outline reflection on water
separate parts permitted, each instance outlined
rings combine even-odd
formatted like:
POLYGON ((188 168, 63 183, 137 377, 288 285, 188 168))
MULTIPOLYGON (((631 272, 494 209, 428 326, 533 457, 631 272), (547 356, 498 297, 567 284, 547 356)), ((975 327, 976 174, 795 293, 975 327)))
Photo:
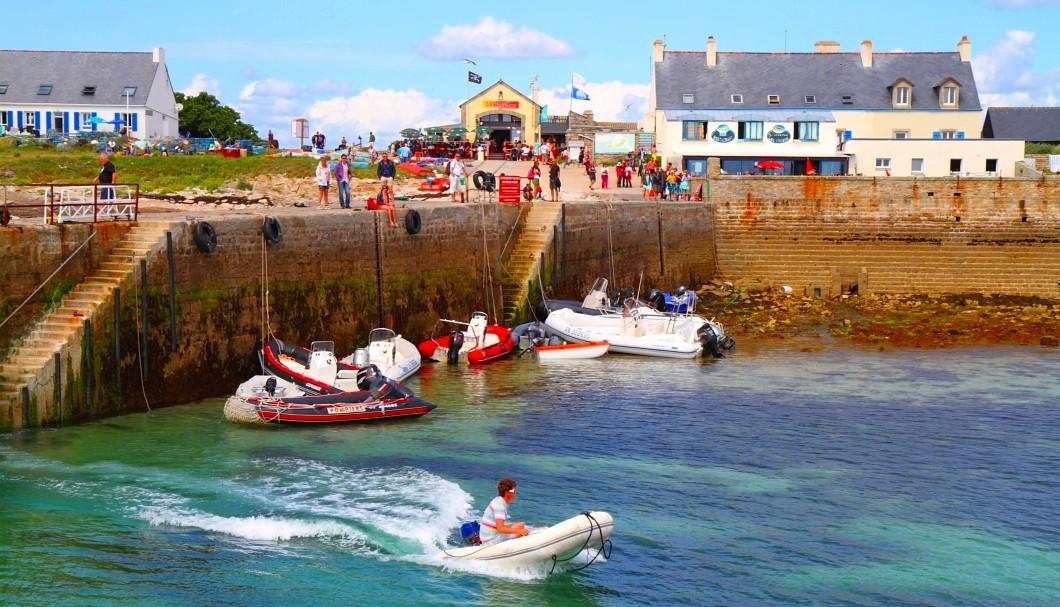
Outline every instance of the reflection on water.
POLYGON ((545 366, 530 358, 505 361, 482 369, 434 364, 408 384, 440 407, 422 420, 326 428, 247 427, 224 422, 219 399, 63 429, 26 432, 0 437, 0 588, 17 605, 533 605, 1060 605, 1056 470, 1060 461, 1060 386, 1056 351, 1022 348, 931 352, 767 351, 715 361, 668 361, 616 356, 545 366), (515 477, 521 488, 511 514, 534 525, 550 524, 590 509, 608 510, 617 518, 612 559, 582 571, 547 576, 548 567, 506 572, 480 564, 447 562, 437 555, 461 521, 478 516, 502 475, 515 477))

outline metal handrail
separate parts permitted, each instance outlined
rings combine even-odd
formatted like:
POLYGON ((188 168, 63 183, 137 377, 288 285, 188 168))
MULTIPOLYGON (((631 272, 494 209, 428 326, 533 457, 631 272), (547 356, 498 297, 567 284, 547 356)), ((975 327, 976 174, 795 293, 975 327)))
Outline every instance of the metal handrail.
POLYGON ((56 270, 37 287, 31 294, 2 321, 0 321, 0 329, 23 307, 61 270, 99 233, 94 230, 90 236, 74 251, 60 264, 56 270))

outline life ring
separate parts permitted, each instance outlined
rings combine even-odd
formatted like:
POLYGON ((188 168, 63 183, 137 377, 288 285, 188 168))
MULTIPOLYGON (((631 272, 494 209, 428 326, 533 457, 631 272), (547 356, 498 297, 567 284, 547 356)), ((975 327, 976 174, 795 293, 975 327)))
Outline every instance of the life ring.
POLYGON ((5 204, 0 211, 0 225, 5 227, 9 224, 11 217, 10 212, 5 204))
POLYGON ((405 217, 405 226, 408 233, 412 235, 418 234, 422 228, 422 220, 420 214, 415 210, 414 209, 407 211, 405 217))
POLYGON ((198 248, 205 253, 209 253, 213 251, 217 244, 217 235, 212 225, 204 221, 198 221, 193 228, 193 237, 198 248))
POLYGON ((484 190, 487 172, 480 170, 474 173, 472 177, 474 186, 478 190, 484 190))
POLYGON ((266 217, 262 227, 263 235, 267 243, 274 245, 281 243, 283 237, 281 227, 277 219, 273 217, 266 217))

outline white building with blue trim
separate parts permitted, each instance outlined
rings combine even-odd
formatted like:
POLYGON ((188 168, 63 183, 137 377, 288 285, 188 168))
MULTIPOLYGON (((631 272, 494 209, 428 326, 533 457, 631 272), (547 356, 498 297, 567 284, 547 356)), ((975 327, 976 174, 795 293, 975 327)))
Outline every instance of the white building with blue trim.
POLYGON ((151 52, 107 52, 0 50, 0 125, 5 133, 30 129, 45 135, 63 135, 85 131, 120 131, 124 126, 136 139, 178 136, 178 115, 173 87, 165 64, 163 48, 156 48, 151 52))

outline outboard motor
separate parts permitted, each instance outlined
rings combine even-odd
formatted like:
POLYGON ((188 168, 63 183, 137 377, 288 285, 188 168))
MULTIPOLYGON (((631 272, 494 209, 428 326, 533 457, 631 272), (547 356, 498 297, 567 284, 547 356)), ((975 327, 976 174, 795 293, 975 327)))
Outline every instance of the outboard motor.
POLYGON ((628 287, 622 291, 622 301, 625 301, 633 297, 634 297, 634 290, 628 287))
POLYGON ((724 356, 719 346, 719 337, 713 326, 709 323, 705 323, 697 330, 697 337, 703 346, 704 350, 709 352, 716 358, 723 358, 724 356))
POLYGON ((369 390, 375 378, 381 376, 381 372, 377 366, 373 364, 369 364, 358 369, 356 376, 357 387, 361 390, 369 390))
POLYGON ((359 348, 355 350, 353 360, 353 365, 359 369, 363 368, 369 365, 370 361, 370 356, 368 350, 364 348, 359 348))
POLYGON ((401 392, 396 392, 397 384, 393 379, 380 375, 372 380, 370 392, 373 397, 378 400, 382 400, 389 396, 399 396, 401 392))
POLYGON ((451 335, 447 356, 447 364, 458 364, 460 352, 464 344, 465 338, 463 331, 455 330, 451 335))
POLYGON ((462 542, 466 545, 480 545, 481 543, 479 536, 480 528, 480 523, 473 521, 463 523, 460 530, 462 542))
POLYGON ((647 295, 647 301, 651 307, 658 311, 663 311, 665 308, 665 294, 658 289, 652 288, 647 295))
POLYGON ((266 393, 270 396, 275 396, 275 392, 277 384, 277 381, 275 377, 269 377, 266 381, 264 385, 264 389, 266 393))
POLYGON ((534 344, 540 344, 545 335, 544 329, 537 323, 531 323, 531 325, 527 328, 526 335, 529 340, 534 344))
POLYGON ((611 302, 616 302, 620 301, 619 298, 621 294, 618 288, 614 288, 609 291, 608 296, 611 302))

